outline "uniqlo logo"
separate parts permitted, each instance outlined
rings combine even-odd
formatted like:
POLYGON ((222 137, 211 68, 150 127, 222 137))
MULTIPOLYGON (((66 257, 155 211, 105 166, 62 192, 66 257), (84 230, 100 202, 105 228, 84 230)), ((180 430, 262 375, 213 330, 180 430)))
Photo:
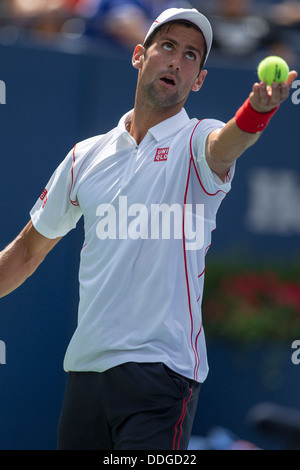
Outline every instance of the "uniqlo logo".
POLYGON ((156 162, 162 161, 166 161, 168 157, 169 150, 169 146, 168 148, 163 148, 159 149, 159 148, 157 149, 156 154, 154 160, 156 162))
POLYGON ((40 199, 43 201, 47 194, 47 190, 45 188, 40 196, 40 199))
POLYGON ((42 207, 42 209, 44 208, 47 201, 47 191, 45 188, 40 196, 40 198, 43 202, 42 207))

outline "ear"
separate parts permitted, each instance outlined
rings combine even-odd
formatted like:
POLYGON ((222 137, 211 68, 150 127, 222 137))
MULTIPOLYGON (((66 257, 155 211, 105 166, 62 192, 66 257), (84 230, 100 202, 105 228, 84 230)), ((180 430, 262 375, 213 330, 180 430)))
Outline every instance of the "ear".
POLYGON ((132 64, 134 68, 139 69, 140 69, 143 61, 145 49, 141 44, 138 44, 135 48, 133 53, 132 60, 132 64))
POLYGON ((208 72, 206 71, 208 70, 202 70, 198 76, 191 89, 192 91, 196 92, 200 90, 204 82, 206 76, 208 72))

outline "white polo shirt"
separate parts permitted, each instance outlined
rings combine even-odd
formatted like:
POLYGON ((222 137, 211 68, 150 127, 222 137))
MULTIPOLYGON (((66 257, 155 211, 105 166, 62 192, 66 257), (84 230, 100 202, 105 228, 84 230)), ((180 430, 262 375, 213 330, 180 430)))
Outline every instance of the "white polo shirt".
POLYGON ((75 227, 80 217, 84 216, 85 237, 81 254, 79 274, 80 292, 78 324, 65 355, 64 368, 68 371, 103 371, 124 362, 163 362, 178 373, 200 382, 205 380, 208 370, 204 331, 202 323, 201 307, 205 266, 205 255, 211 243, 211 234, 215 227, 216 214, 221 202, 230 189, 234 168, 228 173, 228 181, 223 183, 209 169, 205 156, 206 138, 212 130, 223 127, 224 123, 214 120, 190 120, 183 108, 178 114, 151 128, 139 146, 125 129, 125 120, 132 111, 123 116, 117 127, 106 134, 91 138, 77 144, 57 169, 30 213, 33 224, 40 233, 49 238, 64 236, 75 227))

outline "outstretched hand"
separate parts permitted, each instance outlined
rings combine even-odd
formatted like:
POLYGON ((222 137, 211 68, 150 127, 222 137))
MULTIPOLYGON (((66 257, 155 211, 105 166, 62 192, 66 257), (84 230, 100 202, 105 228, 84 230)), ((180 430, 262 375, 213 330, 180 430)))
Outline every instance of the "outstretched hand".
POLYGON ((281 84, 273 83, 272 86, 268 86, 263 82, 254 84, 253 89, 250 95, 250 102, 252 107, 257 111, 261 113, 266 113, 278 106, 288 98, 289 96, 292 82, 297 78, 298 74, 296 71, 290 71, 287 80, 281 84))

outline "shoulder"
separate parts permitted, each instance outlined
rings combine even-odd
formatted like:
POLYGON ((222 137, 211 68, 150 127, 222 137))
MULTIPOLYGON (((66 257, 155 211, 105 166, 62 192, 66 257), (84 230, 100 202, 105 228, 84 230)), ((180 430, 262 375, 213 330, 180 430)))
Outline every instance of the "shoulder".
POLYGON ((224 127, 226 125, 223 121, 215 119, 207 118, 201 120, 193 119, 191 121, 193 124, 193 134, 198 137, 202 136, 207 137, 209 133, 216 129, 220 129, 224 127))
POLYGON ((114 132, 114 129, 108 132, 109 133, 94 136, 81 141, 77 142, 71 150, 70 153, 75 164, 87 159, 91 161, 99 149, 104 147, 110 140, 114 132))
POLYGON ((191 126, 192 124, 190 135, 190 148, 191 152, 195 154, 205 156, 205 150, 206 142, 208 137, 213 131, 217 129, 221 129, 225 126, 224 122, 214 119, 202 119, 204 120, 191 119, 191 126))
POLYGON ((77 154, 85 154, 93 148, 95 144, 99 143, 102 139, 103 139, 104 135, 98 135, 83 140, 76 143, 73 148, 72 151, 77 154))

